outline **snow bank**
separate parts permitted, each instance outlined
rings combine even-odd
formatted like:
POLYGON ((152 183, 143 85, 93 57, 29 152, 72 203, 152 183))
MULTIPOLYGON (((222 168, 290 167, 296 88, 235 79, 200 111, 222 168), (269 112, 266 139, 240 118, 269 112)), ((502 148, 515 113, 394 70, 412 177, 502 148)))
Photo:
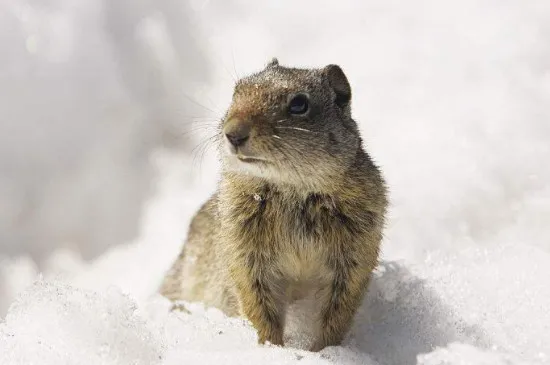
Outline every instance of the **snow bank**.
POLYGON ((22 293, 11 307, 5 321, 0 327, 0 364, 40 364, 172 364, 181 363, 198 364, 239 363, 292 364, 396 364, 544 364, 550 359, 550 288, 547 283, 550 255, 538 250, 511 246, 504 248, 467 250, 453 255, 440 254, 432 256, 422 264, 409 266, 399 262, 384 262, 377 271, 369 292, 348 338, 342 347, 328 348, 317 354, 290 348, 263 347, 256 345, 256 333, 245 320, 228 318, 216 309, 205 310, 200 304, 189 304, 190 313, 169 312, 170 303, 159 295, 137 298, 124 293, 116 286, 99 291, 80 289, 61 281, 40 279, 22 293))
POLYGON ((208 60, 194 39, 201 34, 198 25, 188 22, 187 1, 157 0, 44 0, 1 0, 0 5, 0 169, 0 252, 10 255, 28 255, 40 262, 54 250, 62 247, 79 251, 87 259, 95 258, 110 246, 136 238, 143 203, 151 197, 151 180, 155 174, 155 166, 149 164, 148 155, 159 146, 174 146, 176 141, 192 150, 181 127, 192 116, 202 116, 202 110, 181 93, 192 94, 199 83, 208 81, 208 60))
POLYGON ((10 310, 5 323, 0 328, 0 364, 27 364, 31 363, 50 364, 164 364, 192 363, 213 364, 222 360, 231 363, 244 363, 288 364, 304 358, 300 363, 330 363, 318 355, 278 348, 259 348, 252 328, 242 320, 224 318, 223 314, 216 310, 205 311, 199 308, 191 315, 169 313, 170 303, 161 297, 151 300, 146 307, 139 308, 130 298, 114 288, 101 293, 77 289, 68 285, 54 282, 39 281, 22 294, 10 310))
POLYGON ((162 351, 161 339, 137 313, 135 304, 116 289, 111 290, 101 294, 77 289, 64 285, 39 281, 22 294, 10 309, 6 322, 2 327, 2 347, 1 364, 29 364, 33 363, 50 364, 82 363, 97 364, 115 364, 119 363, 138 364, 153 364, 159 361, 162 351))

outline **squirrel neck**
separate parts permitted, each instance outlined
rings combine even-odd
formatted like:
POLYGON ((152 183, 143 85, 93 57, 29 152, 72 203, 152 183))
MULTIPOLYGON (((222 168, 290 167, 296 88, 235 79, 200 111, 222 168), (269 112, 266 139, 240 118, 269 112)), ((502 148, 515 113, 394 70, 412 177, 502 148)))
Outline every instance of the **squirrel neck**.
POLYGON ((251 199, 260 200, 268 199, 271 195, 276 194, 289 201, 300 201, 309 199, 312 196, 320 196, 337 201, 352 201, 363 197, 369 184, 369 175, 373 172, 378 173, 369 157, 362 147, 359 147, 352 161, 340 175, 335 177, 327 177, 326 182, 321 186, 314 188, 307 186, 299 185, 233 172, 223 172, 220 189, 231 194, 249 195, 251 199))

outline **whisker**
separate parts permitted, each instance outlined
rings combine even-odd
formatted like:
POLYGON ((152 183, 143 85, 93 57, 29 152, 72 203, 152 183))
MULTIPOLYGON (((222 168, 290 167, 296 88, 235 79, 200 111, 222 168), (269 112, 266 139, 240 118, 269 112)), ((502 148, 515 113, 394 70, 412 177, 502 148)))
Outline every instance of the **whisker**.
POLYGON ((219 124, 219 119, 213 118, 210 119, 197 117, 181 117, 176 115, 177 120, 173 123, 178 126, 200 125, 215 125, 219 124))
POLYGON ((193 160, 192 164, 195 169, 198 165, 199 170, 203 169, 202 168, 202 162, 205 154, 207 150, 211 147, 217 142, 219 141, 219 137, 218 133, 217 133, 203 140, 197 145, 192 149, 193 160))
POLYGON ((285 121, 288 121, 290 119, 281 119, 275 122, 276 123, 281 123, 285 121))
POLYGON ((296 127, 274 127, 277 129, 291 129, 305 132, 312 133, 313 133, 312 131, 307 129, 296 127))
POLYGON ((188 95, 184 93, 181 93, 182 97, 186 99, 192 103, 198 106, 203 108, 208 111, 215 114, 219 114, 217 112, 206 106, 198 102, 188 95))
POLYGON ((213 131, 216 129, 212 126, 196 126, 191 128, 187 128, 183 131, 176 133, 180 136, 190 136, 192 135, 199 136, 204 132, 213 131))
POLYGON ((223 62, 221 63, 224 69, 229 76, 230 74, 230 76, 234 83, 237 83, 238 80, 237 80, 236 76, 235 76, 229 72, 229 71, 225 64, 223 62))
POLYGON ((272 135, 273 138, 281 139, 281 137, 277 135, 272 135))
POLYGON ((235 74, 237 78, 238 79, 234 81, 237 82, 240 77, 238 72, 237 72, 235 60, 233 47, 232 49, 231 47, 231 52, 233 64, 233 67, 235 74))

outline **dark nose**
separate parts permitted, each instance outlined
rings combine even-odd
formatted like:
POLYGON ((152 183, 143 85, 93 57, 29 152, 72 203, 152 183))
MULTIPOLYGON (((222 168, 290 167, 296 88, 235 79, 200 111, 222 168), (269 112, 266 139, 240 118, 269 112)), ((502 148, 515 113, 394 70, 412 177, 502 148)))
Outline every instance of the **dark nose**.
POLYGON ((241 146, 249 139, 250 135, 250 123, 241 120, 236 118, 231 118, 226 124, 224 128, 224 133, 229 142, 235 147, 241 146))

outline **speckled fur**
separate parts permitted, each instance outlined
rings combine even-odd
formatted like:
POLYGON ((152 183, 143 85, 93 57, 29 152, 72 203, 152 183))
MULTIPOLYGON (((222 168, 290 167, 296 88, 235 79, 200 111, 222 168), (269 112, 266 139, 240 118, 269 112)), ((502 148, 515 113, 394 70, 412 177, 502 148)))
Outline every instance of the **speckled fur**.
POLYGON ((317 351, 327 346, 340 344, 366 291, 371 273, 377 264, 387 202, 385 183, 378 169, 363 149, 356 123, 351 117, 351 92, 346 78, 338 66, 331 65, 321 69, 300 69, 281 67, 275 59, 262 71, 239 81, 236 85, 232 103, 220 126, 220 134, 228 120, 237 118, 240 123, 251 123, 250 137, 246 147, 247 154, 261 158, 261 162, 247 163, 220 149, 223 169, 218 190, 194 217, 184 249, 166 276, 160 292, 172 300, 200 301, 220 309, 231 316, 241 315, 249 319, 257 330, 259 341, 282 345, 288 305, 313 293, 320 312, 316 314, 315 337, 309 349, 317 351), (293 116, 286 111, 289 97, 299 92, 309 94, 310 110, 305 116, 293 116))

